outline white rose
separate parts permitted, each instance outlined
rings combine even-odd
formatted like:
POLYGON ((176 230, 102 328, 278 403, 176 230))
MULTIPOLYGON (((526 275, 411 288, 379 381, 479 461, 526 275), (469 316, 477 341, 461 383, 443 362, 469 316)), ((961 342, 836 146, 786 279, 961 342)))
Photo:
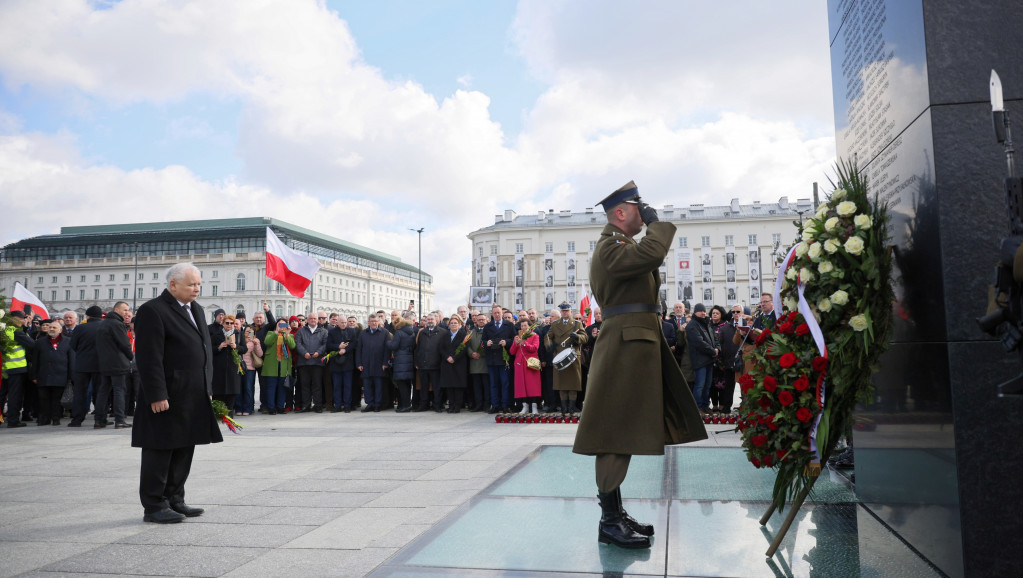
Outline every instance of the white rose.
POLYGON ((822 252, 822 248, 820 243, 812 243, 809 247, 807 254, 812 261, 817 261, 820 259, 822 252))
POLYGON ((818 271, 822 274, 826 274, 832 272, 834 268, 833 264, 829 261, 825 261, 820 262, 818 266, 818 271))
POLYGON ((828 298, 824 298, 818 303, 817 308, 819 311, 826 312, 832 310, 832 303, 828 298))
POLYGON ((797 301, 790 297, 786 297, 783 301, 785 308, 789 311, 794 311, 797 309, 798 305, 797 301))
POLYGON ((825 228, 829 231, 833 231, 837 228, 839 220, 838 217, 830 217, 825 223, 825 228))
POLYGON ((787 270, 785 275, 786 279, 793 280, 797 279, 798 271, 793 267, 789 267, 787 270))
POLYGON ((814 237, 814 233, 809 226, 804 229, 801 237, 804 242, 811 242, 814 237))
POLYGON ((864 244, 863 240, 858 237, 854 236, 851 237, 845 242, 844 247, 847 252, 853 255, 857 255, 861 254, 864 248, 864 244))
POLYGON ((832 201, 839 201, 845 198, 847 194, 846 190, 842 189, 836 189, 831 196, 832 201))
POLYGON ((864 331, 868 326, 867 320, 863 314, 860 314, 853 317, 849 320, 849 324, 855 331, 860 332, 864 331))
POLYGON ((840 243, 834 239, 829 239, 824 242, 824 249, 828 254, 833 254, 837 251, 840 246, 840 243))
POLYGON ((829 209, 829 205, 826 203, 821 203, 818 207, 815 214, 816 217, 821 217, 827 213, 829 209))
POLYGON ((836 212, 841 216, 848 216, 854 214, 856 211, 856 206, 854 202, 848 201, 842 201, 836 208, 836 212))
POLYGON ((6 328, 6 324, 1 322, 0 323, 0 331, 4 331, 6 328))
POLYGON ((797 258, 801 258, 806 255, 808 250, 808 246, 806 242, 800 242, 796 247, 795 253, 797 258))
POLYGON ((855 216, 854 221, 855 226, 862 230, 866 230, 871 228, 872 224, 872 218, 867 215, 861 214, 855 216))
POLYGON ((810 270, 806 268, 802 268, 799 272, 799 281, 804 284, 811 282, 815 278, 810 270))
POLYGON ((5 315, 5 311, 1 309, 0 310, 0 318, 1 318, 5 315))
POLYGON ((791 286, 788 280, 784 279, 783 278, 781 287, 782 291, 786 291, 791 286))
POLYGON ((847 304, 849 300, 848 292, 842 290, 838 290, 831 295, 830 299, 832 303, 839 306, 843 306, 847 304))

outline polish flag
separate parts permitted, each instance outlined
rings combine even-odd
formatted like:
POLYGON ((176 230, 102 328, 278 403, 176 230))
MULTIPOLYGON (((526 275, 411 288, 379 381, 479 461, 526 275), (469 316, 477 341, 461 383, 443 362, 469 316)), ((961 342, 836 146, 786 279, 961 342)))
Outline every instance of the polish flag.
POLYGON ((45 319, 49 318, 48 310, 37 296, 16 281, 10 311, 24 311, 30 318, 35 314, 39 314, 45 319))
POLYGON ((299 253, 288 247, 267 226, 266 253, 266 275, 270 278, 281 283, 294 297, 303 298, 315 274, 320 268, 319 262, 313 257, 299 253))
POLYGON ((583 317, 583 321, 585 326, 593 325, 595 317, 592 310, 598 307, 594 297, 589 293, 584 282, 582 292, 583 296, 580 302, 580 312, 583 317), (590 309, 590 313, 587 313, 586 309, 590 309))

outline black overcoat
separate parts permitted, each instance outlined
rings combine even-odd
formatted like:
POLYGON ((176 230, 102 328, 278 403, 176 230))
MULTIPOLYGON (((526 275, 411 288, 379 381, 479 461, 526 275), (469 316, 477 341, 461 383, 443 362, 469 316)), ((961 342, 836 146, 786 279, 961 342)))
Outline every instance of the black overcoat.
POLYGON ((339 351, 341 343, 348 343, 344 355, 335 354, 331 359, 328 365, 329 371, 334 372, 353 371, 356 367, 356 353, 358 345, 358 333, 357 329, 348 327, 342 328, 336 326, 328 329, 328 337, 326 349, 327 353, 339 351))
POLYGON ((390 353, 386 345, 391 336, 386 329, 379 328, 374 331, 367 329, 360 332, 358 346, 356 352, 356 365, 364 368, 361 372, 362 377, 366 378, 377 377, 385 377, 383 366, 389 361, 390 353))
POLYGON ((411 380, 415 379, 414 353, 415 347, 415 335, 411 325, 404 325, 400 328, 395 330, 392 339, 388 344, 388 348, 393 352, 393 365, 392 363, 393 377, 396 380, 411 380))
POLYGON ((433 329, 423 328, 417 334, 415 340, 415 364, 417 369, 427 371, 440 369, 439 352, 441 341, 445 336, 450 336, 449 331, 440 329, 435 326, 433 329))
POLYGON ((102 323, 101 317, 88 318, 86 323, 77 325, 72 334, 70 345, 75 354, 75 362, 74 371, 80 373, 100 372, 100 367, 96 347, 96 335, 102 323))
MULTIPOLYGON (((212 394, 217 395, 236 395, 240 393, 240 376, 237 365, 234 361, 231 347, 218 348, 220 344, 226 341, 225 331, 222 325, 215 322, 208 325, 213 355, 212 394)), ((248 350, 242 338, 240 343, 236 334, 237 351, 240 356, 248 350)))
POLYGON ((139 374, 138 403, 132 429, 132 446, 154 449, 172 449, 224 441, 210 403, 212 377, 212 351, 203 308, 193 301, 189 306, 197 326, 190 320, 186 311, 166 289, 160 296, 141 305, 135 318, 136 358, 139 374), (169 401, 169 410, 154 414, 150 406, 154 401, 169 401))
POLYGON ((70 347, 70 339, 66 337, 61 338, 56 349, 51 345, 49 336, 45 334, 36 340, 34 349, 30 357, 31 361, 30 365, 33 379, 37 380, 37 387, 64 387, 70 380, 73 373, 73 363, 74 355, 70 347))
POLYGON ((95 336, 95 344, 96 354, 99 361, 99 370, 102 375, 128 375, 131 371, 131 362, 133 355, 130 340, 127 333, 128 328, 121 316, 111 311, 103 321, 98 324, 99 328, 95 336))
POLYGON ((454 352, 466 337, 466 330, 461 327, 452 340, 451 331, 443 331, 440 338, 439 353, 440 370, 439 387, 444 388, 466 388, 468 383, 468 345, 457 354, 454 352), (452 357, 455 363, 448 363, 447 358, 452 357))

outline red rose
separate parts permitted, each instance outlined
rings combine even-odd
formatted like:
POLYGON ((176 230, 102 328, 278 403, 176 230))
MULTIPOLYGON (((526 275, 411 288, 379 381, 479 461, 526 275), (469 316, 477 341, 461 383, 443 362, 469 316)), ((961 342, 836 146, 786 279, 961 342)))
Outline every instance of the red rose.
POLYGON ((770 337, 771 333, 770 329, 765 329, 755 338, 755 344, 758 346, 762 345, 764 341, 765 341, 770 337))
POLYGON ((794 310, 787 315, 787 321, 791 322, 795 322, 797 318, 797 314, 794 310))
POLYGON ((782 334, 791 334, 793 331, 793 324, 788 322, 783 322, 777 326, 778 332, 782 334))
POLYGON ((743 392, 747 391, 755 385, 755 381, 753 377, 748 374, 743 374, 739 379, 739 383, 741 387, 743 392))
POLYGON ((770 409, 771 405, 771 401, 768 396, 764 395, 759 398, 758 404, 761 409, 766 410, 770 409))
POLYGON ((763 386, 765 390, 772 393, 776 391, 777 385, 777 381, 773 376, 768 376, 763 379, 763 386))
POLYGON ((822 372, 826 371, 828 363, 828 359, 824 357, 815 357, 812 362, 812 367, 814 371, 822 372))
POLYGON ((807 323, 802 323, 796 327, 795 331, 796 335, 803 336, 807 335, 811 331, 807 323))
POLYGON ((767 437, 761 434, 759 435, 752 436, 750 440, 753 445, 757 447, 763 447, 767 442, 767 437))
POLYGON ((780 449, 775 451, 775 453, 778 460, 780 460, 784 459, 787 454, 787 450, 780 449))
POLYGON ((809 381, 807 376, 803 375, 797 379, 793 382, 793 386, 797 391, 801 392, 806 390, 809 386, 809 381))
POLYGON ((775 421, 775 419, 773 415, 769 417, 769 418, 766 422, 766 424, 770 430, 775 431, 779 430, 779 426, 775 421))
POLYGON ((755 458, 751 458, 751 462, 756 468, 760 468, 761 467, 761 463, 759 459, 755 458))
POLYGON ((784 390, 778 394, 778 400, 781 405, 785 407, 791 405, 794 401, 794 397, 792 393, 787 390, 784 390))
POLYGON ((773 465, 773 461, 771 456, 770 455, 766 455, 762 458, 761 462, 763 467, 770 467, 773 465))
POLYGON ((813 418, 813 414, 810 409, 804 408, 799 408, 796 413, 796 416, 798 420, 804 423, 809 422, 813 418))
POLYGON ((791 367, 797 363, 798 359, 794 353, 788 352, 781 356, 779 363, 781 367, 786 369, 791 367))

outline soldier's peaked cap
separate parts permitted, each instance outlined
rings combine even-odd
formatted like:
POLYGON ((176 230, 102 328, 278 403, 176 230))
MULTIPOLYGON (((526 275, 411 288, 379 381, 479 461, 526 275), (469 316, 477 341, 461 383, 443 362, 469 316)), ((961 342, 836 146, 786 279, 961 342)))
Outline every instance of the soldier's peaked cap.
POLYGON ((624 202, 630 202, 628 201, 638 202, 640 197, 637 185, 632 180, 609 195, 597 204, 601 204, 605 212, 624 202))
POLYGON ((559 305, 559 309, 562 310, 571 310, 572 306, 566 302, 564 302, 559 305))

